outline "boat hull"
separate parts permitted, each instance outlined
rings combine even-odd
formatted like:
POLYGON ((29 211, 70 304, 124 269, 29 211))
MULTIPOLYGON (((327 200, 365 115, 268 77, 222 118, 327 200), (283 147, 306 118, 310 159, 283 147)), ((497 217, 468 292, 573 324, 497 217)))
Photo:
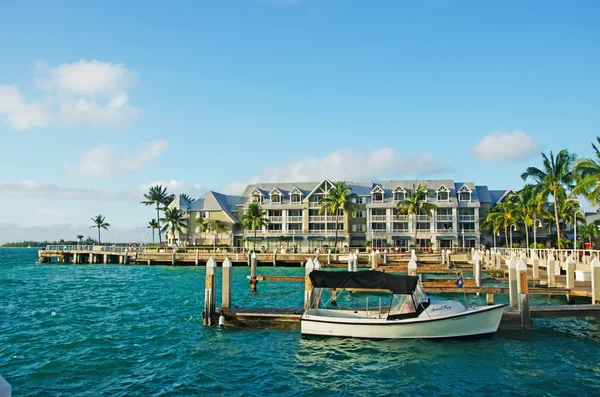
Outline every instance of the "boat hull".
POLYGON ((414 319, 392 320, 374 318, 346 317, 340 317, 325 315, 322 309, 310 310, 301 317, 301 334, 308 335, 366 338, 381 339, 474 337, 492 334, 497 331, 502 316, 504 304, 483 307, 469 309, 462 312, 440 317, 431 318, 420 316, 414 319))

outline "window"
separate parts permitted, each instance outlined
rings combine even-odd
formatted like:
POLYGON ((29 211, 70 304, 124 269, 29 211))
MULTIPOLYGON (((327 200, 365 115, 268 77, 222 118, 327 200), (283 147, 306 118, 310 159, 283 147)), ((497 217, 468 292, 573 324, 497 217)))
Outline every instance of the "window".
POLYGON ((395 192, 394 195, 394 201, 402 201, 406 200, 406 193, 404 192, 395 192))
POLYGON ((447 201, 449 200, 449 196, 448 192, 442 191, 437 193, 437 200, 440 201, 447 201))
POLYGON ((355 197, 357 198, 353 198, 352 202, 358 204, 366 204, 367 202, 367 198, 365 197, 355 197))
POLYGON ((271 198, 271 202, 274 203, 281 203, 281 196, 279 195, 272 195, 271 198))
POLYGON ((253 195, 252 198, 252 202, 262 204, 263 200, 263 196, 259 195, 253 195))
POLYGON ((352 232, 365 232, 366 230, 366 224, 355 224, 351 226, 352 232))
POLYGON ((471 201, 471 193, 469 192, 463 192, 459 193, 459 201, 471 201))
POLYGON ((299 194, 292 194, 291 197, 291 202, 294 203, 300 203, 301 201, 301 195, 299 194))
POLYGON ((198 212, 197 214, 197 218, 207 218, 207 213, 205 212, 198 212))
POLYGON ((372 201, 375 202, 379 202, 383 201, 383 194, 381 193, 374 193, 372 196, 372 201))
POLYGON ((354 217, 357 218, 364 218, 365 216, 365 211, 356 211, 354 217))

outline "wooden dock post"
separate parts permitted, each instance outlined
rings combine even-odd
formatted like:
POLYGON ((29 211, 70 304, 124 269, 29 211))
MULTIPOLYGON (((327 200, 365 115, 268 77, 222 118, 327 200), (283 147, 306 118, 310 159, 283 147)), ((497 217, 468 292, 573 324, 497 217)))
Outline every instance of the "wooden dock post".
POLYGON ((358 253, 356 251, 353 255, 353 270, 351 270, 355 272, 358 271, 358 261, 359 261, 358 257, 358 253))
POLYGON ((76 264, 78 263, 78 254, 76 251, 73 255, 73 263, 76 264))
POLYGON ((377 268, 376 259, 376 255, 375 251, 371 251, 370 258, 370 265, 371 269, 375 270, 377 268))
POLYGON ((310 257, 305 264, 305 282, 304 305, 304 311, 309 310, 311 307, 312 287, 312 283, 310 279, 309 274, 314 270, 315 266, 313 261, 310 257))
POLYGON ((124 258, 123 260, 125 265, 129 264, 128 263, 128 248, 126 248, 124 254, 124 258))
POLYGON ((199 264, 199 249, 195 249, 195 266, 198 266, 199 264))
POLYGON ((353 255, 351 252, 348 256, 348 272, 352 272, 354 271, 353 260, 353 255))
POLYGON ((497 269, 501 269, 502 265, 502 255, 500 251, 497 251, 496 254, 496 267, 497 269))
POLYGON ((576 262, 573 256, 572 255, 567 258, 566 263, 566 288, 571 289, 575 287, 575 272, 576 262))
POLYGON ((176 250, 177 249, 173 248, 172 255, 172 259, 171 261, 172 265, 175 265, 176 261, 176 250))
POLYGON ((206 265, 205 290, 204 318, 204 325, 208 326, 212 325, 212 317, 215 311, 215 302, 216 292, 215 275, 216 263, 214 259, 210 257, 206 265))
POLYGON ((592 299, 592 304, 596 304, 600 303, 600 260, 595 256, 591 262, 591 277, 592 299))
POLYGON ((383 260, 383 264, 386 265, 387 265, 387 256, 388 252, 386 248, 384 251, 383 260))
POLYGON ((232 263, 230 259, 226 257, 222 265, 222 301, 221 308, 231 308, 231 296, 232 274, 232 263))
POLYGON ((408 275, 413 276, 417 276, 417 264, 416 259, 413 255, 408 263, 408 275))
POLYGON ((451 256, 452 252, 449 248, 447 251, 446 249, 446 263, 449 267, 451 264, 451 256))
POLYGON ((489 305, 494 305, 494 294, 488 293, 486 293, 486 304, 489 305))
POLYGON ((520 297, 520 305, 521 324, 521 328, 523 332, 528 332, 531 328, 532 324, 531 317, 529 301, 529 296, 526 294, 522 294, 520 297))
POLYGON ((518 262, 516 267, 518 276, 518 291, 519 295, 528 294, 528 282, 527 265, 524 259, 520 258, 518 262))
POLYGON ((327 264, 330 265, 331 263, 331 249, 328 249, 327 256, 327 264))
POLYGON ((277 263, 277 251, 278 250, 274 249, 273 254, 273 266, 276 267, 277 263))
MULTIPOLYGON (((473 275, 475 279, 475 283, 477 287, 481 287, 481 264, 482 266, 481 259, 482 259, 481 254, 477 251, 476 251, 473 256, 473 262, 474 270, 473 275)), ((479 291, 475 294, 480 297, 480 295, 479 291)))
POLYGON ((548 287, 555 287, 555 259, 554 254, 550 253, 547 258, 547 269, 548 287))
POLYGON ((108 254, 104 254, 103 257, 103 263, 106 264, 108 263, 108 254))
POLYGON ((251 270, 250 279, 251 292, 255 292, 257 289, 258 280, 257 279, 257 259, 256 254, 257 253, 253 252, 250 256, 250 266, 251 270))
POLYGON ((535 249, 532 254, 532 275, 533 279, 539 279, 539 259, 535 251, 535 249))
POLYGON ((441 261, 444 266, 446 263, 446 258, 445 251, 443 248, 441 251, 441 261))
POLYGON ((510 259, 507 259, 507 262, 509 274, 509 289, 510 307, 518 311, 519 304, 518 285, 517 265, 517 261, 515 257, 511 255, 510 259))

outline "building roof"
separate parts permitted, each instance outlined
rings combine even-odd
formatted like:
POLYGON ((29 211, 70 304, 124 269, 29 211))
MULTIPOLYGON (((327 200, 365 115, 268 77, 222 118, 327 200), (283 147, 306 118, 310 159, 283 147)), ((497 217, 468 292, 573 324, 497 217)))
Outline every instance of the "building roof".
POLYGON ((237 202, 237 196, 230 196, 212 191, 209 191, 200 198, 192 203, 189 209, 193 211, 222 211, 234 222, 238 221, 232 212, 230 205, 233 202, 237 202))

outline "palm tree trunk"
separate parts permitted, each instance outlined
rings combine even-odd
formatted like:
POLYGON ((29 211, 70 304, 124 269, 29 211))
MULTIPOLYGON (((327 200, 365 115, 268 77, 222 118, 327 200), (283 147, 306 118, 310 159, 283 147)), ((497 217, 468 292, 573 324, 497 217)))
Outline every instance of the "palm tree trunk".
POLYGON ((154 246, 155 242, 155 236, 154 229, 153 227, 152 232, 153 236, 152 234, 153 239, 152 243, 154 246))
POLYGON ((97 227, 98 231, 98 244, 101 245, 101 240, 100 231, 100 227, 97 227))
POLYGON ((255 227, 254 232, 254 237, 253 246, 253 250, 255 253, 256 237, 257 233, 257 229, 255 227))
POLYGON ((508 229, 509 228, 505 227, 505 248, 507 248, 508 240, 508 229))
POLYGON ((159 211, 159 204, 158 202, 156 206, 157 218, 158 231, 159 243, 159 248, 162 244, 161 235, 159 211))
POLYGON ((528 227, 526 223, 525 224, 526 240, 526 248, 529 248, 529 240, 528 227))
POLYGON ((560 248, 560 242, 559 244, 560 238, 560 230, 559 219, 557 203, 556 190, 553 190, 553 196, 555 211, 555 218, 557 229, 557 247, 560 248))
POLYGON ((338 232, 339 214, 338 215, 336 211, 336 229, 335 233, 334 248, 334 253, 336 252, 337 242, 338 232))
MULTIPOLYGON (((417 223, 418 223, 417 219, 417 215, 413 214, 413 215, 415 219, 414 224, 414 246, 415 252, 417 249, 417 223)), ((463 248, 464 250, 464 247, 463 248)))

